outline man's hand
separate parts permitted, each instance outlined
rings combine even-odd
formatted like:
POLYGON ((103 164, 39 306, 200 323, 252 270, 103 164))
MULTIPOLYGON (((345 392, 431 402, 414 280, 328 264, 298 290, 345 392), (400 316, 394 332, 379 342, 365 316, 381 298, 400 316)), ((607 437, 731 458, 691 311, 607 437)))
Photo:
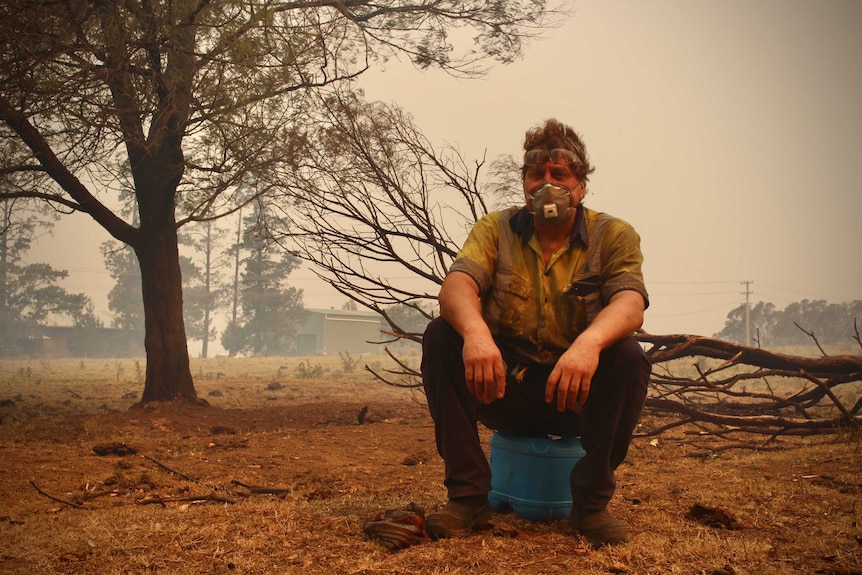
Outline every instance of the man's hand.
POLYGON ((612 296, 609 303, 597 316, 590 326, 579 336, 559 359, 546 382, 545 399, 550 404, 556 397, 557 407, 560 412, 568 409, 580 410, 575 406, 582 406, 586 403, 593 377, 598 367, 600 353, 618 341, 629 336, 642 325, 645 302, 639 293, 629 290, 623 290, 612 296))
POLYGON ((464 343, 462 353, 467 387, 479 400, 486 404, 504 396, 506 384, 506 368, 500 352, 482 315, 477 283, 466 273, 456 272, 448 274, 444 280, 438 297, 442 317, 462 336, 464 343))
POLYGON ((504 396, 506 385, 506 367, 499 349, 490 334, 486 336, 478 335, 465 335, 462 355, 465 368, 465 376, 468 389, 482 402, 487 404, 504 396))
POLYGON ((545 400, 549 403, 556 401, 558 411, 562 412, 568 409, 580 412, 580 407, 586 403, 590 388, 592 378, 598 368, 600 348, 584 342, 580 343, 577 339, 570 348, 559 358, 546 383, 545 400))

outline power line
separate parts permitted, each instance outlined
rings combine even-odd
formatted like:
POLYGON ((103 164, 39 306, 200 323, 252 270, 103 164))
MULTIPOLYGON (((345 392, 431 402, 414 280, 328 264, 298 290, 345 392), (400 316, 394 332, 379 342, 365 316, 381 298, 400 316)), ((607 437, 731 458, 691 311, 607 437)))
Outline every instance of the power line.
POLYGON ((690 312, 670 313, 661 314, 655 313, 651 309, 646 312, 649 317, 657 318, 676 317, 696 315, 722 309, 725 310, 730 309, 736 302, 734 301, 704 309, 702 309, 690 312))

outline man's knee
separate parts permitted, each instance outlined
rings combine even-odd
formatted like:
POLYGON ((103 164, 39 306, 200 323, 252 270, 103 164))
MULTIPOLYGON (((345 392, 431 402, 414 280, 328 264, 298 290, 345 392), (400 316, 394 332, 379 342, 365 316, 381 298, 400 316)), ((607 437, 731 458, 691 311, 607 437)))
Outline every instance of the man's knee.
POLYGON ((651 370, 651 365, 647 358, 643 349, 634 337, 628 337, 618 342, 602 353, 601 361, 607 361, 615 365, 626 366, 627 369, 633 369, 642 372, 651 370))
POLYGON ((448 322, 440 317, 436 317, 427 324, 423 337, 422 343, 424 348, 446 340, 457 334, 448 322))
POLYGON ((443 319, 438 317, 429 322, 423 336, 421 370, 423 374, 436 373, 449 370, 461 361, 463 344, 463 340, 450 324, 443 319))
POLYGON ((634 388, 645 393, 651 371, 651 365, 639 343, 632 336, 618 342, 603 352, 600 358, 599 371, 603 380, 607 381, 606 386, 619 386, 630 390, 634 388))

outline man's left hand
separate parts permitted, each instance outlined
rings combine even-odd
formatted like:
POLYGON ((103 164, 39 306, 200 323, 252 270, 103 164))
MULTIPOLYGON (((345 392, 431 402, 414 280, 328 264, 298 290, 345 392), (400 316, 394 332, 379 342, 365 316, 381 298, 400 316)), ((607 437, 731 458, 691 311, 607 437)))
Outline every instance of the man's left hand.
POLYGON ((586 403, 593 376, 598 368, 600 352, 623 338, 629 336, 642 325, 645 300, 640 293, 630 290, 623 290, 613 295, 609 302, 585 331, 579 335, 568 349, 562 354, 546 382, 545 399, 550 404, 556 397, 557 407, 560 412, 570 409, 580 411, 577 406, 582 406, 586 403))
POLYGON ((561 412, 570 409, 579 412, 581 407, 586 403, 590 388, 592 378, 598 368, 600 349, 586 344, 579 344, 577 339, 574 344, 559 358, 546 383, 545 396, 546 402, 551 403, 556 399, 557 409, 561 412))

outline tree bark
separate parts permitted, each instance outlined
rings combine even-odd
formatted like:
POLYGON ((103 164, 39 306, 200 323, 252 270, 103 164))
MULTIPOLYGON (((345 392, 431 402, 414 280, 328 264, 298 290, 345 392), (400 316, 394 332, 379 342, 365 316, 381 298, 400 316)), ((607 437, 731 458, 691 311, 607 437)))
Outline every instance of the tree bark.
POLYGON ((176 229, 173 225, 164 225, 143 235, 146 239, 135 246, 141 269, 141 282, 145 317, 146 381, 141 403, 176 400, 199 402, 191 375, 183 313, 182 287, 176 229))

